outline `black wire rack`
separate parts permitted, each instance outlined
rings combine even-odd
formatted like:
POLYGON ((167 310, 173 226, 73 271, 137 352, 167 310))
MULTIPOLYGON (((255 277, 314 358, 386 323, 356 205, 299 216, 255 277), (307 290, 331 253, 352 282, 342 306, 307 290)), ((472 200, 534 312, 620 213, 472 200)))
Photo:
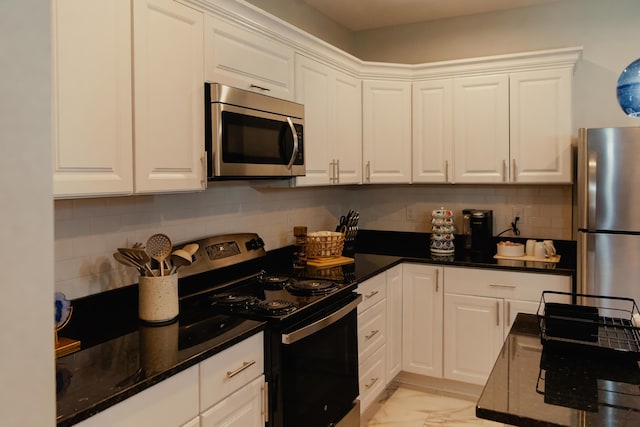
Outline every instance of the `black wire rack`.
POLYGON ((609 351, 620 353, 625 353, 640 360, 640 324, 640 312, 634 300, 630 298, 613 297, 585 294, 575 294, 552 291, 543 291, 538 309, 537 316, 539 322, 541 343, 548 344, 560 343, 564 345, 576 346, 586 350, 609 351), (583 300, 588 301, 589 305, 566 304, 554 302, 574 295, 583 300))

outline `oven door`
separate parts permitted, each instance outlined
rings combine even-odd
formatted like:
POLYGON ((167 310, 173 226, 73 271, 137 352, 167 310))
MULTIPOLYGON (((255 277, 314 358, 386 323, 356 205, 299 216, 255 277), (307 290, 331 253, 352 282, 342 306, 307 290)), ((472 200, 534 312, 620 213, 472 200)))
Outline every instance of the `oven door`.
MULTIPOLYGON (((305 322, 300 326, 284 330, 281 335, 282 402, 283 424, 286 427, 292 426, 323 427, 339 424, 354 407, 354 402, 359 394, 358 385, 357 312, 357 305, 362 299, 361 295, 353 293, 346 298, 339 301, 319 315, 305 322)), ((359 427, 359 414, 353 425, 359 427)))
POLYGON ((211 107, 211 144, 212 160, 208 163, 212 168, 208 171, 210 177, 281 177, 300 176, 305 174, 303 134, 303 119, 295 118, 228 104, 214 103, 211 107))

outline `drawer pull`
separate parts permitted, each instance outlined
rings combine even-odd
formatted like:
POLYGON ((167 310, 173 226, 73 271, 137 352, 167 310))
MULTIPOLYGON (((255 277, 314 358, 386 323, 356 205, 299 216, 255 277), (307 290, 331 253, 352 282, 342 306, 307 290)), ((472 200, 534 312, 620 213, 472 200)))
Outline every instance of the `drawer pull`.
POLYGON ((371 298, 378 294, 380 292, 378 291, 373 291, 368 294, 366 295, 365 296, 366 299, 371 298))
POLYGON ((253 365, 256 363, 255 360, 253 360, 249 362, 243 362, 243 365, 237 369, 233 371, 227 371, 227 376, 228 378, 232 378, 253 365))
POLYGON ((379 377, 375 377, 377 378, 372 378, 370 383, 365 385, 365 389, 367 390, 374 386, 378 381, 379 379, 379 377))
POLYGON ((512 284, 492 284, 488 285, 491 287, 502 288, 508 288, 512 289, 516 288, 516 285, 512 284))
POLYGON ((379 331, 380 330, 375 330, 370 333, 370 334, 365 336, 365 339, 368 340, 375 336, 379 331))
POLYGON ((253 84, 250 84, 250 88, 253 89, 257 89, 261 91, 270 91, 271 89, 261 86, 253 84))

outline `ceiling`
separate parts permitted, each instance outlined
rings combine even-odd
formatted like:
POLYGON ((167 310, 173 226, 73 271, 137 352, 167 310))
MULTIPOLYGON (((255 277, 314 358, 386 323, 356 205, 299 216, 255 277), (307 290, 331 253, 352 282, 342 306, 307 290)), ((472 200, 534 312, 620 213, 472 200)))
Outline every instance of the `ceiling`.
POLYGON ((373 29, 390 26, 429 21, 439 19, 519 8, 560 1, 561 0, 301 0, 311 7, 350 30, 357 31, 373 29))

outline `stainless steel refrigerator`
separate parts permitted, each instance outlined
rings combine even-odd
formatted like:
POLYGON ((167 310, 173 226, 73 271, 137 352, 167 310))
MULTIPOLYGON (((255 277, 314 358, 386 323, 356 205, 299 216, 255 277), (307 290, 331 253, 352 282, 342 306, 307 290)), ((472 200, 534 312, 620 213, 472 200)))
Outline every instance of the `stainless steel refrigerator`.
MULTIPOLYGON (((579 293, 632 298, 640 305, 640 127, 622 128, 591 128, 579 130, 577 195, 578 209, 578 234, 577 238, 578 258, 577 284, 579 293)), ((582 299, 582 303, 590 303, 582 299)))

